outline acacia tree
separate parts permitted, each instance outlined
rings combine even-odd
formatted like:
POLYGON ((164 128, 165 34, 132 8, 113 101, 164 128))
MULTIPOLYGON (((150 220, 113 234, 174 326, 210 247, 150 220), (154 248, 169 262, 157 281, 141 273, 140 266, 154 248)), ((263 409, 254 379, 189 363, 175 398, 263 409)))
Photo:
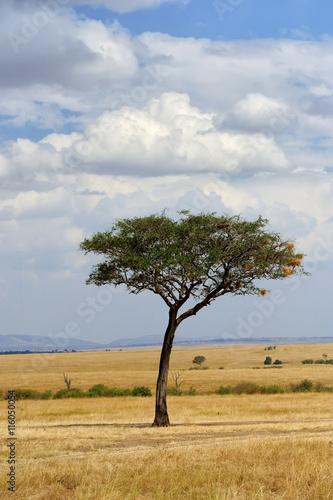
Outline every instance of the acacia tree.
POLYGON ((301 263, 304 254, 296 252, 294 244, 283 240, 280 234, 266 230, 268 221, 260 217, 253 222, 245 221, 239 216, 219 216, 214 213, 194 215, 184 210, 178 220, 170 219, 164 212, 143 217, 119 220, 106 232, 99 232, 79 244, 82 251, 100 254, 105 258, 102 262, 94 266, 86 283, 100 286, 105 284, 126 285, 128 292, 136 294, 148 290, 160 296, 168 307, 169 317, 162 348, 156 390, 156 401, 154 426, 170 426, 167 410, 166 394, 170 357, 176 330, 185 319, 195 315, 203 308, 219 297, 227 294, 240 295, 256 294, 266 295, 267 291, 259 287, 255 280, 264 279, 283 279, 294 273, 305 273, 301 263), (187 309, 182 308, 189 299, 193 299, 187 309))
POLYGON ((195 357, 192 362, 195 364, 198 364, 201 368, 201 364, 206 361, 206 358, 203 356, 202 356, 198 355, 200 356, 195 356, 195 357))

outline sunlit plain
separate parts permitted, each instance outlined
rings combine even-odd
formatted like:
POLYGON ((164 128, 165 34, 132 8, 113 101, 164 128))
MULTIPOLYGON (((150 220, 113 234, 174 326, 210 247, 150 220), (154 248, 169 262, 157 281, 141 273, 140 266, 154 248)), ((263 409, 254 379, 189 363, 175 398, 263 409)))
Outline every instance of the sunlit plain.
MULTIPOLYGON (((212 393, 221 385, 252 381, 261 385, 297 383, 306 378, 333 387, 333 365, 302 365, 301 360, 307 358, 320 359, 324 353, 333 358, 333 345, 279 345, 274 351, 265 351, 263 346, 240 346, 181 349, 175 349, 172 355, 171 372, 184 370, 182 389, 195 388, 200 394, 193 396, 168 396, 168 407, 172 426, 168 428, 151 428, 154 410, 154 398, 128 397, 27 401, 17 401, 17 449, 18 457, 16 498, 51 499, 162 499, 309 499, 333 499, 333 393, 298 393, 296 394, 222 396, 212 393), (263 361, 268 354, 285 362, 280 369, 264 368, 263 361), (207 370, 190 370, 195 355, 205 355, 207 370)), ((39 369, 36 363, 39 355, 1 356, 2 370, 0 389, 25 388, 54 391, 65 388, 63 372, 72 377, 74 386, 85 390, 98 382, 113 387, 132 388, 139 385, 149 386, 153 392, 157 374, 159 350, 148 350, 57 354, 48 355, 39 369)), ((9 498, 3 481, 8 467, 6 461, 7 451, 4 443, 1 448, 1 498, 9 498)), ((6 438, 6 401, 1 401, 1 436, 6 438)), ((170 387, 175 385, 170 376, 170 387)))

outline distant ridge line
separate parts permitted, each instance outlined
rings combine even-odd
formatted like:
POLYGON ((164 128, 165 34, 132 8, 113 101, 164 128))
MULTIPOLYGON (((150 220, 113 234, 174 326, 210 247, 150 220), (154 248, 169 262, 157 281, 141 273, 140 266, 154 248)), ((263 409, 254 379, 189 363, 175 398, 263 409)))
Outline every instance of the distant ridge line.
MULTIPOLYGON (((85 350, 124 348, 137 347, 161 346, 163 342, 163 335, 149 335, 131 338, 118 339, 108 343, 92 342, 68 337, 67 340, 62 338, 58 346, 56 338, 52 338, 44 336, 30 335, 0 335, 0 351, 20 351, 39 352, 44 351, 85 350)), ((245 338, 198 338, 176 337, 173 345, 179 347, 189 347, 193 346, 219 344, 229 345, 236 344, 240 345, 255 344, 272 344, 276 345, 291 344, 310 344, 333 343, 333 336, 328 337, 285 337, 245 338)))
MULTIPOLYGON (((290 344, 295 343, 333 343, 333 336, 331 337, 282 337, 276 338, 272 337, 258 338, 249 338, 245 339, 239 338, 194 338, 176 337, 174 341, 174 345, 183 346, 194 344, 254 344, 252 343, 261 344, 272 343, 279 345, 286 343, 290 344)), ((118 339, 107 345, 108 348, 112 348, 154 346, 160 346, 163 342, 163 336, 151 336, 144 336, 136 338, 118 339)))

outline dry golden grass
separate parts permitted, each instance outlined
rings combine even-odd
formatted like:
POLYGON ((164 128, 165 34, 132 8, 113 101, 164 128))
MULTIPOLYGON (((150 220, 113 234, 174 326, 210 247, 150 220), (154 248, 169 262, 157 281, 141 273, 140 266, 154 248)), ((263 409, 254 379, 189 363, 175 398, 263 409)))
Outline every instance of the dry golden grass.
MULTIPOLYGON (((99 500, 188 500, 254 500, 259 499, 310 500, 333 499, 333 393, 306 393, 300 394, 221 396, 214 394, 193 396, 169 397, 168 404, 172 426, 168 428, 152 428, 154 398, 120 397, 116 398, 22 401, 16 402, 17 422, 17 482, 16 499, 49 500, 68 499, 99 500)), ((303 346, 278 346, 275 351, 265 351, 261 346, 222 348, 175 349, 172 356, 172 370, 189 369, 196 354, 205 355, 210 370, 185 371, 186 385, 205 391, 214 390, 220 385, 250 380, 264 385, 272 383, 287 384, 308 378, 333 386, 333 365, 301 365, 300 360, 307 358, 319 359, 324 352, 331 358, 331 345, 303 346), (266 354, 287 362, 282 369, 267 369, 253 370, 253 366, 262 366, 266 354)), ((40 390, 65 388, 61 372, 67 372, 74 380, 74 386, 85 389, 96 383, 129 388, 139 385, 155 386, 159 354, 157 350, 140 351, 52 354, 45 365, 36 372, 32 363, 38 355, 2 356, 1 388, 24 387, 40 390)), ((1 471, 0 499, 10 498, 4 479, 8 471, 6 441, 6 401, 0 401, 1 471)))
MULTIPOLYGON (((323 353, 327 353, 329 358, 333 358, 333 344, 321 344, 317 345, 296 345, 278 346, 275 350, 265 351, 263 346, 239 346, 184 349, 173 349, 170 371, 185 370, 183 388, 193 386, 199 391, 214 391, 221 385, 234 385, 242 381, 250 381, 264 385, 275 384, 287 385, 292 382, 296 383, 306 378, 328 385, 333 386, 333 365, 302 365, 301 361, 306 358, 321 359, 323 353), (269 355, 284 362, 282 369, 264 369, 263 360, 269 355), (199 354, 205 356, 207 361, 202 366, 208 366, 210 370, 188 370, 193 366, 192 359, 199 354), (225 370, 219 370, 219 366, 224 366, 225 370), (261 370, 254 370, 258 365, 261 370)), ((154 389, 156 382, 159 360, 160 350, 82 352, 50 354, 36 354, 1 356, 2 373, 0 387, 5 390, 12 387, 29 388, 39 390, 58 390, 64 388, 63 371, 72 378, 72 386, 85 390, 95 384, 102 383, 110 387, 129 388, 140 385, 144 385, 154 389)))
MULTIPOLYGON (((169 408, 174 426, 160 429, 150 427, 152 416, 152 398, 122 398, 87 400, 21 401, 17 403, 18 427, 18 488, 14 498, 23 499, 158 499, 269 499, 273 498, 298 499, 332 499, 333 483, 333 407, 331 394, 284 394, 279 395, 170 397, 169 408)), ((7 450, 4 444, 1 448, 3 478, 6 471, 7 450)), ((0 498, 8 498, 3 484, 0 498)), ((5 438, 5 425, 0 426, 5 438)), ((1 405, 5 411, 6 402, 2 401, 1 405)))
POLYGON ((203 446, 196 444, 170 448, 159 446, 150 449, 137 447, 137 450, 125 449, 111 452, 107 447, 101 450, 87 450, 80 454, 71 453, 67 450, 61 459, 39 459, 22 464, 20 484, 14 498, 53 500, 70 499, 150 500, 197 499, 235 499, 239 500, 260 499, 312 500, 331 499, 333 482, 332 462, 333 456, 332 448, 327 441, 308 438, 277 438, 273 436, 268 439, 260 437, 255 438, 235 439, 231 441, 203 446))

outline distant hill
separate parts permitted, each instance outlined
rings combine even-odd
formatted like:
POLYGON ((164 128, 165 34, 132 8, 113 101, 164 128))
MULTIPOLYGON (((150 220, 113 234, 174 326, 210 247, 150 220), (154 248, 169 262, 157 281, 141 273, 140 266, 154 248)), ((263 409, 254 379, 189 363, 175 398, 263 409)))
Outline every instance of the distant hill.
MULTIPOLYGON (((108 348, 122 348, 152 346, 161 346, 163 342, 163 335, 148 335, 130 338, 122 338, 115 340, 108 344, 104 344, 77 339, 68 338, 68 343, 62 342, 62 338, 59 339, 59 345, 53 340, 46 336, 18 335, 0 335, 0 351, 45 351, 56 350, 60 351, 65 350, 90 350, 108 348)), ((207 346, 210 345, 253 344, 281 345, 288 344, 310 344, 333 343, 333 337, 307 337, 253 338, 244 339, 240 338, 211 338, 207 337, 197 338, 192 338, 176 336, 174 346, 183 347, 207 346)))
MULTIPOLYGON (((182 337, 176 336, 175 338, 174 345, 189 347, 198 345, 225 344, 272 344, 276 345, 291 344, 306 344, 329 343, 333 343, 333 337, 302 337, 298 338, 294 337, 268 338, 249 338, 245 339, 241 338, 213 338, 209 337, 195 338, 182 337)), ((118 339, 108 344, 106 347, 111 348, 153 346, 160 346, 163 342, 163 335, 148 335, 135 338, 118 339)))
MULTIPOLYGON (((130 338, 118 339, 112 342, 107 345, 108 348, 120 347, 139 346, 147 346, 162 345, 164 336, 162 335, 145 335, 147 336, 142 336, 134 338, 130 338)), ((177 337, 175 343, 192 341, 185 337, 177 337)))
POLYGON ((61 337, 59 340, 59 346, 55 341, 50 338, 45 336, 19 335, 0 335, 0 351, 23 351, 28 350, 32 351, 55 350, 89 349, 94 349, 103 347, 102 345, 94 342, 68 338, 68 344, 61 337))

